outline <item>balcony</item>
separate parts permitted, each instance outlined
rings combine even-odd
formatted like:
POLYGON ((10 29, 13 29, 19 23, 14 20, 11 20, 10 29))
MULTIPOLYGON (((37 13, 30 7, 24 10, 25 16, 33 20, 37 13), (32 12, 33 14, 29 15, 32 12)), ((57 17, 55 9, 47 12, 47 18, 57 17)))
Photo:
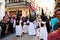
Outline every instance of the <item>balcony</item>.
POLYGON ((18 2, 11 2, 7 3, 6 1, 5 5, 6 3, 5 7, 29 7, 30 3, 26 1, 22 1, 18 2))

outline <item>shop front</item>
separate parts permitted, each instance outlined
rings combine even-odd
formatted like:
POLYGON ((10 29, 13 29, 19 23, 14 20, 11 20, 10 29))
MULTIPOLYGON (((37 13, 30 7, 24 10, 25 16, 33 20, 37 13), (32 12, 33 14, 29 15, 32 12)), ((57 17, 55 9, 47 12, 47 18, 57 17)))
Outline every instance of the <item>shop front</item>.
POLYGON ((8 8, 6 12, 7 12, 9 16, 16 15, 19 13, 20 14, 25 17, 25 16, 29 15, 29 8, 27 7, 18 7, 16 8, 8 8))

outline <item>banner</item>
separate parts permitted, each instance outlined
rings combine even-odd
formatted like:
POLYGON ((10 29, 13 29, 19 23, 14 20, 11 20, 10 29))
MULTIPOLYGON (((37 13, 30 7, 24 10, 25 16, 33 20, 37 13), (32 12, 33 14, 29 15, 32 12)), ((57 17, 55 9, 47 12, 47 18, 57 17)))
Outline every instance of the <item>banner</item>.
POLYGON ((33 5, 35 4, 30 4, 30 6, 29 6, 31 10, 36 11, 36 9, 33 5))

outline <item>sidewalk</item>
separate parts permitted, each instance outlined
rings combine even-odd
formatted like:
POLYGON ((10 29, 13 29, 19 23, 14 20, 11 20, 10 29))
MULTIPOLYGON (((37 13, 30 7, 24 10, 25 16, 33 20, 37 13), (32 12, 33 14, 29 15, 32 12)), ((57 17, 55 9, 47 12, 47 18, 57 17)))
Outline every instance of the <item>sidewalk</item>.
POLYGON ((35 36, 29 36, 26 34, 23 35, 21 39, 21 37, 16 37, 15 34, 13 34, 9 36, 2 39, 0 40, 40 40, 35 36))

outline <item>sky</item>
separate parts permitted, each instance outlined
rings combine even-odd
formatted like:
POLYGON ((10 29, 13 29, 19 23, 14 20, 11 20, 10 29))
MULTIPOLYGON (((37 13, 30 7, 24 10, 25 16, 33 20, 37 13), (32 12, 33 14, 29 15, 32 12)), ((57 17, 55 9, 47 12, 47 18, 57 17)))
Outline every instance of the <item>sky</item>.
POLYGON ((36 5, 37 5, 41 7, 47 7, 49 11, 50 10, 52 13, 54 10, 55 1, 53 0, 35 0, 36 5))

